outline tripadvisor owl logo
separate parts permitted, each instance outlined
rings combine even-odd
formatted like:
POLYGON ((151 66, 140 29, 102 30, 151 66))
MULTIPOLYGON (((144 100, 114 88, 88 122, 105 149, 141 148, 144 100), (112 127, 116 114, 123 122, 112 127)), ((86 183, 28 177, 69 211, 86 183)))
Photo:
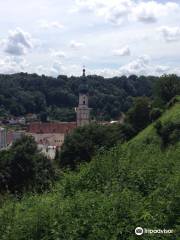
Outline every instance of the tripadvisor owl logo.
POLYGON ((145 232, 144 231, 142 227, 137 227, 135 230, 135 234, 140 236, 141 235, 145 232))
POLYGON ((172 229, 149 229, 140 227, 136 227, 135 232, 135 234, 139 236, 145 234, 173 234, 175 231, 172 229))

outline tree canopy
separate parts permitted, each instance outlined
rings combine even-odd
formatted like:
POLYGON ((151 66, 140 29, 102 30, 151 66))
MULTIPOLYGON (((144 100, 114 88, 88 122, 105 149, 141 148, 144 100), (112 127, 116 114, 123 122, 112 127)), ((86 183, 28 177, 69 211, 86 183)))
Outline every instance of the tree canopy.
MULTIPOLYGON (((1 115, 10 114, 17 116, 29 113, 35 113, 46 112, 50 118, 62 121, 71 121, 75 119, 74 107, 77 107, 78 101, 78 90, 82 81, 82 77, 72 77, 60 76, 56 78, 48 77, 43 75, 39 77, 37 74, 17 73, 19 74, 5 75, 0 75, 0 111, 1 115)), ((154 83, 158 79, 154 77, 140 77, 132 76, 128 77, 122 76, 123 77, 105 78, 94 75, 90 76, 87 76, 87 81, 89 88, 89 100, 90 108, 92 108, 92 117, 103 120, 118 119, 121 113, 128 110, 132 103, 131 97, 141 96, 143 95, 148 96, 152 96, 152 91, 154 83)))
POLYGON ((131 137, 135 135, 135 132, 131 125, 126 124, 122 125, 117 124, 107 125, 100 125, 95 123, 86 126, 75 129, 73 133, 69 135, 65 138, 65 141, 61 150, 59 159, 57 159, 59 162, 61 167, 69 167, 72 169, 76 168, 80 163, 85 162, 89 162, 95 154, 100 151, 109 149, 114 146, 119 142, 123 142, 130 139, 131 137))
POLYGON ((49 159, 48 159, 43 155, 38 152, 37 146, 33 138, 25 136, 21 139, 15 142, 9 150, 4 150, 0 152, 0 192, 8 191, 13 193, 18 192, 30 191, 34 190, 39 191, 43 190, 49 187, 55 177, 55 170, 52 164, 49 159))

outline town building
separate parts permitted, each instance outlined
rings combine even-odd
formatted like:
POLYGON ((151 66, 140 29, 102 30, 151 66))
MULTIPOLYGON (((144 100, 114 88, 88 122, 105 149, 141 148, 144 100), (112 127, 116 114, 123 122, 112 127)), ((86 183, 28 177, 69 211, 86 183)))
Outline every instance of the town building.
POLYGON ((39 150, 45 154, 45 155, 51 159, 54 159, 56 152, 57 149, 60 150, 64 142, 65 136, 71 132, 73 132, 71 131, 77 127, 77 126, 76 122, 49 122, 45 123, 39 122, 33 122, 35 123, 30 123, 27 130, 27 135, 33 136, 35 140, 38 145, 39 150))
POLYGON ((77 126, 83 126, 89 124, 90 120, 90 109, 88 105, 88 86, 86 78, 85 67, 83 70, 82 82, 80 86, 79 87, 79 104, 77 108, 76 107, 77 122, 77 126))
POLYGON ((27 133, 34 137, 35 140, 38 144, 42 144, 48 146, 55 146, 60 148, 62 145, 64 141, 65 135, 66 135, 71 132, 75 127, 76 129, 76 122, 49 122, 45 123, 39 122, 36 122, 32 123, 28 126, 27 133))

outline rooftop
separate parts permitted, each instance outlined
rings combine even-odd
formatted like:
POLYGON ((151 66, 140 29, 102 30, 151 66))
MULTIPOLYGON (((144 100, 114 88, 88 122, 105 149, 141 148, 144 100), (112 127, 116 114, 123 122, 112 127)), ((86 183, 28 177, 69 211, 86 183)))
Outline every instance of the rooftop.
POLYGON ((77 127, 77 126, 76 122, 50 122, 46 123, 38 122, 32 122, 34 123, 30 123, 27 130, 29 133, 44 134, 53 133, 57 133, 66 134, 70 132, 75 128, 77 127))

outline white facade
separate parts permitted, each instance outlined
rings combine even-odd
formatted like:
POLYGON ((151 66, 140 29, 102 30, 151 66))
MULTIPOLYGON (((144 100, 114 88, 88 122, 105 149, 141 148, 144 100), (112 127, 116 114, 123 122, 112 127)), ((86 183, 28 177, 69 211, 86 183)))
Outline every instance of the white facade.
POLYGON ((88 105, 88 87, 86 80, 86 78, 85 67, 83 70, 83 79, 82 83, 79 88, 79 104, 77 108, 76 107, 77 121, 77 126, 82 126, 86 125, 90 123, 90 109, 88 105))
POLYGON ((36 133, 30 133, 29 135, 33 136, 36 142, 41 145, 48 146, 55 146, 59 148, 61 148, 61 146, 62 146, 64 142, 65 134, 61 133, 44 133, 40 134, 36 133))
POLYGON ((38 144, 38 148, 40 152, 41 150, 41 154, 42 153, 48 158, 52 160, 54 160, 56 156, 56 152, 57 148, 56 146, 46 146, 42 144, 38 144))
POLYGON ((83 126, 89 124, 90 120, 90 108, 88 106, 88 95, 86 94, 81 94, 80 92, 79 97, 79 105, 77 109, 76 108, 77 118, 77 126, 83 126))
POLYGON ((65 134, 61 133, 44 133, 40 134, 36 133, 28 133, 28 135, 33 136, 37 144, 38 148, 41 152, 42 153, 47 157, 52 160, 55 159, 57 149, 58 150, 60 150, 64 142, 65 134))

